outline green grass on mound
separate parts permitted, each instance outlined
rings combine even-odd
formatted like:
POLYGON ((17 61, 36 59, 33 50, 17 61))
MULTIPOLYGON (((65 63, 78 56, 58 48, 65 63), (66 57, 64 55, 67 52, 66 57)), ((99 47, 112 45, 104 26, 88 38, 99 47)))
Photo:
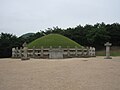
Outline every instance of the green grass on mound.
POLYGON ((76 46, 79 48, 83 47, 74 41, 64 36, 57 34, 50 34, 45 36, 44 36, 35 40, 28 44, 28 48, 33 48, 34 45, 36 49, 37 48, 41 48, 42 45, 44 48, 47 48, 51 46, 54 48, 58 48, 60 46, 63 48, 67 48, 68 45, 71 49, 72 48, 76 46))

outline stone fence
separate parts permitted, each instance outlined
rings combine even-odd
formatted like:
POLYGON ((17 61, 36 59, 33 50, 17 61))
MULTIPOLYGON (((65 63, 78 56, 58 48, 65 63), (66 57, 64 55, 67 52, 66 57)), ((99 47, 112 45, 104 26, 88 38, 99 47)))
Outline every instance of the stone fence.
POLYGON ((17 48, 12 48, 12 58, 43 58, 58 59, 67 58, 82 57, 94 57, 95 55, 95 49, 94 47, 84 48, 81 49, 76 47, 74 48, 68 48, 70 47, 66 48, 61 48, 61 46, 57 47, 59 48, 51 48, 53 47, 48 48, 40 47, 42 48, 38 49, 34 47, 32 48, 34 49, 29 49, 26 47, 22 48, 21 46, 21 48, 15 47, 17 48))

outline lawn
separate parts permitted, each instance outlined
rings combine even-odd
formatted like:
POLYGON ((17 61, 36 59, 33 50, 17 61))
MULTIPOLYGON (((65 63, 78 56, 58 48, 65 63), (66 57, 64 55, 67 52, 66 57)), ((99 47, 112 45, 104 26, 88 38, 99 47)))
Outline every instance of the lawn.
POLYGON ((51 46, 55 48, 58 48, 60 46, 63 48, 67 48, 68 45, 71 49, 72 48, 76 46, 79 48, 83 47, 74 41, 64 36, 57 34, 50 34, 45 36, 44 36, 35 40, 29 44, 28 43, 28 48, 33 48, 34 45, 36 48, 41 48, 41 46, 46 47, 44 48, 49 48, 51 46))
MULTIPOLYGON (((112 48, 111 46, 110 52, 111 56, 120 56, 120 47, 113 46, 112 48)), ((105 56, 105 49, 97 51, 96 50, 96 55, 99 56, 105 56)))

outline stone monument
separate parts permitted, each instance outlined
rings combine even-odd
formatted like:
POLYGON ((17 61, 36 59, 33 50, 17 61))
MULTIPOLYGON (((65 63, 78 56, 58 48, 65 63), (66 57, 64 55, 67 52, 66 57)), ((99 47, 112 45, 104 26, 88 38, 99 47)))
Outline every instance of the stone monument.
POLYGON ((63 59, 63 51, 60 45, 59 48, 54 48, 50 47, 49 58, 52 59, 63 59))
POLYGON ((110 47, 112 44, 108 42, 104 44, 106 47, 106 55, 105 59, 112 59, 112 57, 110 57, 110 47))
POLYGON ((16 57, 15 48, 12 48, 12 58, 15 58, 16 57))
POLYGON ((26 42, 23 44, 23 57, 22 55, 21 60, 29 60, 31 58, 28 58, 28 54, 27 50, 28 50, 26 42))

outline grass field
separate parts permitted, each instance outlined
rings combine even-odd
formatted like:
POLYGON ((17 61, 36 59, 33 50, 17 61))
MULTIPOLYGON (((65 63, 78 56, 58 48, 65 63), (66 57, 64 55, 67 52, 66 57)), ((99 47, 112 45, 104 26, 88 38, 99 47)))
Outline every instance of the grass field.
MULTIPOLYGON (((111 56, 120 56, 120 47, 117 47, 113 46, 112 48, 111 46, 110 52, 111 56)), ((105 56, 105 49, 103 50, 96 51, 96 55, 99 56, 105 56)))
POLYGON ((77 43, 70 39, 64 36, 57 34, 51 34, 47 35, 37 39, 29 44, 28 43, 28 48, 33 48, 34 45, 36 48, 41 48, 41 46, 45 46, 43 47, 47 48, 51 46, 55 48, 58 48, 60 46, 64 48, 66 48, 68 46, 71 48, 77 46, 79 48, 81 48, 81 46, 77 43))

